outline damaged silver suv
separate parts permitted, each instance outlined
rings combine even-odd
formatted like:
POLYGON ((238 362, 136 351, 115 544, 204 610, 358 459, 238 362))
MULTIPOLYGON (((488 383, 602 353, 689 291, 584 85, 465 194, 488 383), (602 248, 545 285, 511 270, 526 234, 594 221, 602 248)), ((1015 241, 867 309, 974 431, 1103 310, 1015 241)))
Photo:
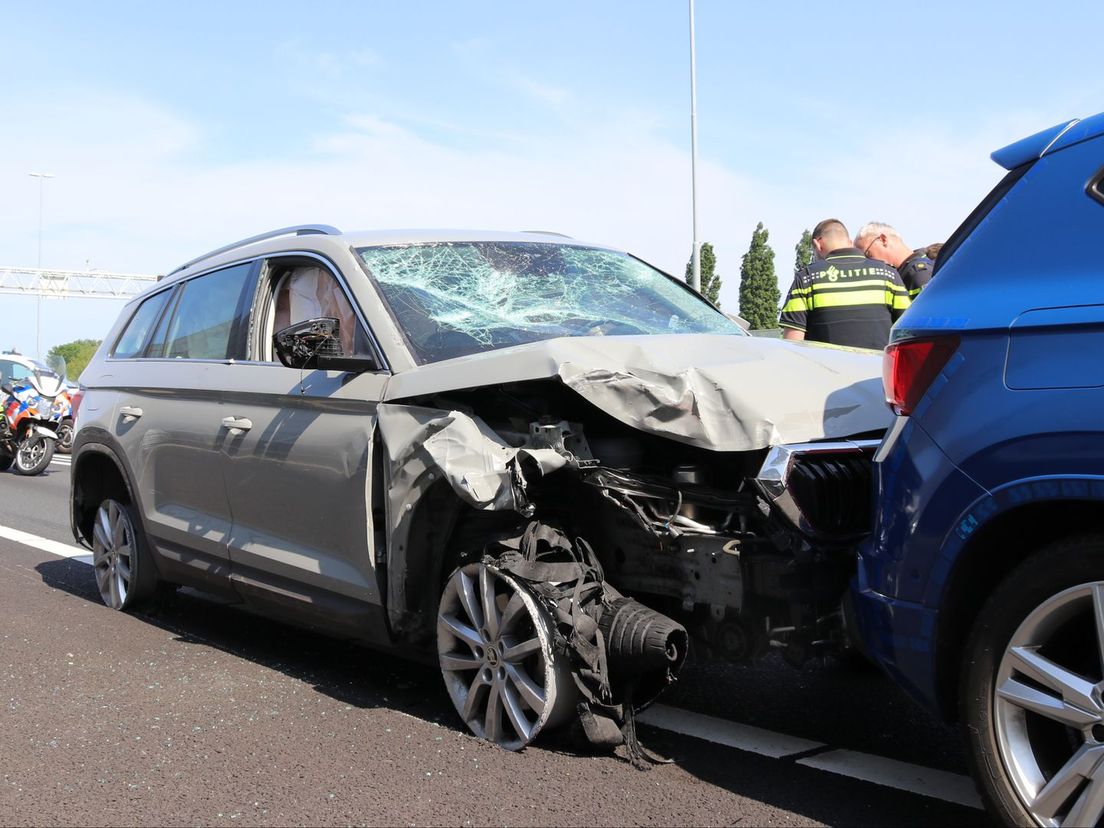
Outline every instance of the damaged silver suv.
POLYGON ((890 417, 881 397, 880 358, 869 353, 750 337, 686 285, 624 252, 547 233, 421 232, 347 234, 315 225, 280 229, 220 249, 183 265, 128 305, 81 378, 86 392, 73 448, 72 525, 79 541, 92 549, 98 588, 109 607, 128 610, 184 584, 242 602, 279 618, 438 663, 457 713, 474 733, 510 749, 521 748, 546 729, 575 720, 596 744, 633 743, 632 713, 674 677, 692 635, 704 653, 743 661, 778 646, 795 659, 847 639, 840 602, 854 567, 854 545, 870 528, 870 456, 890 417))

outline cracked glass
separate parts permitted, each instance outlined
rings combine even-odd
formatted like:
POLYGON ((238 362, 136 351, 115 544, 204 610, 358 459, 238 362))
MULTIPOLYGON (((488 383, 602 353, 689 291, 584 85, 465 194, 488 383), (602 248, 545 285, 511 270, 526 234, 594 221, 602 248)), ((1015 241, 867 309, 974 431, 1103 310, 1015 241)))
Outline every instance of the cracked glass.
POLYGON ((357 250, 420 362, 431 362, 520 344, 560 337, 710 333, 745 336, 740 327, 677 281, 626 253, 586 247, 529 242, 449 242, 365 248, 357 250))

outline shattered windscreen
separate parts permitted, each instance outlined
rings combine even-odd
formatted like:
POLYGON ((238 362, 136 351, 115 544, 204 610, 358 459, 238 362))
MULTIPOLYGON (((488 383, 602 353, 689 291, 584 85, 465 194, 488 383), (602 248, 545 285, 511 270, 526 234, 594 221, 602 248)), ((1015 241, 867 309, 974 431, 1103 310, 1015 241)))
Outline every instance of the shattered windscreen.
POLYGON ((431 362, 556 337, 705 333, 743 335, 742 329, 710 305, 661 272, 624 253, 587 247, 531 242, 446 242, 363 248, 357 250, 420 362, 431 362))

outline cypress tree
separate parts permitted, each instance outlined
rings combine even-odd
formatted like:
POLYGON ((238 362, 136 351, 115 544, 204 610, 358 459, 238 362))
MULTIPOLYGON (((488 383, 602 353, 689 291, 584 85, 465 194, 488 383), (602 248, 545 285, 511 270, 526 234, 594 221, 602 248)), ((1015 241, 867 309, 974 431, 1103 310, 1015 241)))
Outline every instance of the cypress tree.
POLYGON ((795 272, 800 270, 812 262, 814 258, 814 249, 812 243, 812 238, 810 230, 806 229, 795 247, 795 272))
MULTIPOLYGON (((719 309, 720 305, 719 295, 721 284, 721 277, 715 272, 716 264, 716 259, 712 244, 708 242, 704 242, 701 247, 700 254, 700 293, 719 309)), ((692 273, 693 259, 692 255, 686 266, 685 279, 686 283, 690 284, 692 280, 692 273)))
POLYGON ((774 252, 768 243, 769 232, 760 221, 752 235, 748 252, 742 257, 740 291, 740 316, 747 320, 753 330, 777 328, 780 294, 774 266, 774 252))

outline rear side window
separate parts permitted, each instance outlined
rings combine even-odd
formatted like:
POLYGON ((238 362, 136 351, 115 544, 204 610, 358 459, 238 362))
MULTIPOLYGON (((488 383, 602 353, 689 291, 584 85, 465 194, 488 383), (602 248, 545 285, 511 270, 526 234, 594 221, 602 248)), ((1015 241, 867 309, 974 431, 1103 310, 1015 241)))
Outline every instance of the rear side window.
POLYGON ((215 272, 187 281, 184 285, 166 335, 165 356, 169 358, 196 359, 215 359, 244 358, 245 353, 242 318, 246 288, 251 284, 252 262, 215 272))
POLYGON ((134 314, 112 352, 112 357, 125 359, 134 358, 140 355, 150 331, 160 316, 172 291, 164 290, 144 300, 134 314))

